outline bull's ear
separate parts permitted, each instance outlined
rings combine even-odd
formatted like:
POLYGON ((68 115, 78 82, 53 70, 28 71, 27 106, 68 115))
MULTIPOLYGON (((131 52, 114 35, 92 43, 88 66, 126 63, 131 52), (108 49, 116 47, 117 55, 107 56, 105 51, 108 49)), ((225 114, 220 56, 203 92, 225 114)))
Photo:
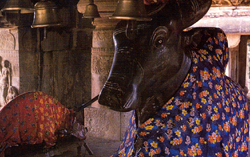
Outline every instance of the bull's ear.
POLYGON ((182 47, 186 48, 187 47, 197 47, 201 41, 202 33, 201 34, 201 29, 190 29, 192 30, 184 31, 182 33, 182 47))

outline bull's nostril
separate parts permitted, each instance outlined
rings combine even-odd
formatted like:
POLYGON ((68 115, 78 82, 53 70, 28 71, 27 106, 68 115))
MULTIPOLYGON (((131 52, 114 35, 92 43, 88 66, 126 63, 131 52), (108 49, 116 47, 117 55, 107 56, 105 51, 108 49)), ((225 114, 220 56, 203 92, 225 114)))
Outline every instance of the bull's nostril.
POLYGON ((104 87, 104 88, 116 93, 124 93, 124 91, 121 87, 123 86, 119 83, 116 83, 109 81, 108 82, 107 81, 104 87))
POLYGON ((113 108, 120 108, 120 107, 122 104, 122 98, 123 94, 119 91, 117 90, 112 89, 114 88, 110 88, 106 86, 102 89, 102 90, 99 97, 99 103, 102 105, 107 106, 113 108))

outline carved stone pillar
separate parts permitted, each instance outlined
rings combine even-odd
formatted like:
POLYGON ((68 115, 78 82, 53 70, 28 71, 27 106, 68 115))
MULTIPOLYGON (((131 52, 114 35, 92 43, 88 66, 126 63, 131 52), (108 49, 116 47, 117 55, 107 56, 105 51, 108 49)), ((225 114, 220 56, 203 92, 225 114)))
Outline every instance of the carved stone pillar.
MULTIPOLYGON (((103 17, 99 19, 95 19, 94 23, 96 27, 93 31, 92 47, 91 64, 91 75, 92 79, 91 83, 92 89, 91 87, 92 98, 99 94, 107 78, 111 67, 114 54, 113 32, 114 28, 116 25, 117 21, 112 21, 107 18, 103 17)), ((92 130, 93 136, 99 136, 103 138, 106 138, 115 140, 119 140, 121 135, 121 113, 113 111, 102 106, 96 101, 96 102, 92 104, 92 108, 85 110, 85 121, 88 127, 92 130)))
MULTIPOLYGON (((92 98, 99 94, 108 76, 112 63, 114 54, 113 31, 118 21, 119 20, 110 20, 109 18, 113 13, 115 9, 117 4, 117 0, 108 0, 104 2, 94 0, 96 5, 97 5, 101 18, 94 19, 94 24, 95 28, 93 31, 92 47, 91 56, 91 92, 92 98)), ((128 120, 130 113, 122 113, 114 111, 102 106, 96 102, 89 108, 85 108, 84 112, 85 126, 89 129, 88 135, 96 137, 109 139, 114 140, 119 140, 123 137, 124 131, 127 126, 128 120)), ((80 0, 78 4, 78 12, 85 13, 85 8, 89 1, 80 0)))
POLYGON ((10 100, 7 100, 8 90, 11 87, 15 88, 16 91, 20 89, 20 81, 19 77, 20 73, 19 66, 19 48, 18 41, 17 41, 19 36, 18 33, 18 29, 0 29, 0 36, 1 40, 0 45, 0 92, 0 109, 6 105, 6 103, 10 100))
MULTIPOLYGON (((113 13, 117 5, 117 0, 105 0, 107 1, 103 2, 100 0, 96 0, 93 2, 97 5, 101 18, 98 18, 94 19, 94 24, 95 28, 93 32, 92 47, 91 67, 92 81, 92 98, 99 94, 101 89, 105 82, 109 73, 111 66, 113 58, 114 52, 113 35, 113 31, 118 21, 119 20, 110 20, 109 18, 113 13)), ((80 13, 84 14, 89 1, 81 0, 77 3, 77 8, 80 13)), ((100 106, 97 101, 91 105, 94 107, 99 108, 100 106)))
MULTIPOLYGON (((106 80, 109 73, 111 67, 114 54, 114 47, 113 40, 112 36, 114 27, 117 23, 113 21, 105 21, 96 19, 95 22, 96 28, 93 32, 92 54, 91 60, 91 64, 92 84, 92 97, 94 97, 99 94, 106 80), (108 22, 109 26, 107 24, 108 22), (106 26, 103 25, 106 24, 106 26)), ((100 106, 97 101, 91 105, 93 106, 91 107, 100 107, 100 106)))

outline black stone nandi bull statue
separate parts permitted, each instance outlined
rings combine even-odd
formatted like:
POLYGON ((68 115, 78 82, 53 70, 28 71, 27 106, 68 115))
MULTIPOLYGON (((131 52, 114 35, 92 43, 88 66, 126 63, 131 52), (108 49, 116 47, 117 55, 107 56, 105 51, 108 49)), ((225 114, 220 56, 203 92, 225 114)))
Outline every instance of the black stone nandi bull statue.
POLYGON ((134 110, 129 127, 125 135, 124 139, 117 152, 114 156, 184 156, 228 157, 237 156, 246 157, 248 148, 248 109, 245 94, 240 86, 225 75, 225 68, 228 61, 229 52, 226 37, 223 31, 218 28, 195 28, 185 32, 184 29, 189 27, 203 17, 210 7, 212 0, 166 0, 159 2, 145 2, 148 13, 153 20, 149 22, 138 22, 136 29, 137 35, 133 38, 127 38, 125 31, 126 29, 126 21, 119 22, 114 32, 115 54, 112 67, 107 81, 104 86, 99 96, 98 102, 114 110, 124 112, 134 110))

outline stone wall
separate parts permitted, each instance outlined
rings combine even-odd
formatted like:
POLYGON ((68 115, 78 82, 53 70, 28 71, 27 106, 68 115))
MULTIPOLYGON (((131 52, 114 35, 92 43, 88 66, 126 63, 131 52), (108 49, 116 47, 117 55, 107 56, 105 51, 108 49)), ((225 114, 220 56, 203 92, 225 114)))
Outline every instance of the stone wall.
MULTIPOLYGON (((0 47, 1 51, 0 52, 0 109, 9 101, 10 101, 9 97, 10 97, 11 92, 8 92, 10 88, 14 88, 17 92, 20 87, 19 80, 20 82, 19 59, 19 48, 18 35, 18 31, 15 29, 7 29, 9 30, 4 29, 0 29, 0 39, 1 37, 0 47)), ((18 93, 14 94, 17 95, 17 94, 18 93)))
MULTIPOLYGON (((9 60, 10 77, 10 85, 15 87, 19 94, 30 91, 42 91, 57 98, 62 104, 69 108, 73 108, 77 105, 80 105, 90 99, 91 95, 91 62, 92 35, 93 27, 90 20, 79 18, 80 16, 75 7, 71 7, 61 9, 68 14, 63 14, 64 24, 60 27, 54 27, 46 28, 46 34, 44 34, 44 28, 32 28, 29 26, 18 26, 13 25, 6 27, 0 29, 0 35, 1 39, 0 46, 0 59, 1 67, 4 67, 2 61, 9 60)), ((77 116, 79 121, 83 122, 83 112, 79 112, 77 116)))
MULTIPOLYGON (((8 21, 3 28, 0 28, 0 35, 2 39, 0 43, 0 61, 8 60, 10 62, 11 76, 11 83, 17 90, 19 94, 30 91, 42 91, 57 98, 62 104, 69 108, 73 108, 76 105, 80 105, 88 101, 99 93, 102 87, 105 82, 111 66, 114 52, 114 46, 112 38, 112 33, 117 21, 110 21, 108 18, 114 10, 118 1, 109 0, 108 2, 97 1, 97 5, 100 6, 100 10, 101 18, 95 19, 94 24, 91 24, 91 19, 82 18, 82 12, 83 14, 88 1, 79 2, 79 11, 75 6, 63 7, 61 6, 59 11, 63 21, 62 27, 52 27, 42 28, 31 28, 32 20, 33 16, 29 15, 8 14, 8 21), (18 19, 25 19, 26 22, 18 21, 18 19)), ((96 101, 91 108, 85 108, 84 112, 79 112, 77 116, 79 120, 85 124, 89 131, 88 135, 102 138, 120 140, 123 136, 131 113, 119 113, 100 106, 96 101)))

